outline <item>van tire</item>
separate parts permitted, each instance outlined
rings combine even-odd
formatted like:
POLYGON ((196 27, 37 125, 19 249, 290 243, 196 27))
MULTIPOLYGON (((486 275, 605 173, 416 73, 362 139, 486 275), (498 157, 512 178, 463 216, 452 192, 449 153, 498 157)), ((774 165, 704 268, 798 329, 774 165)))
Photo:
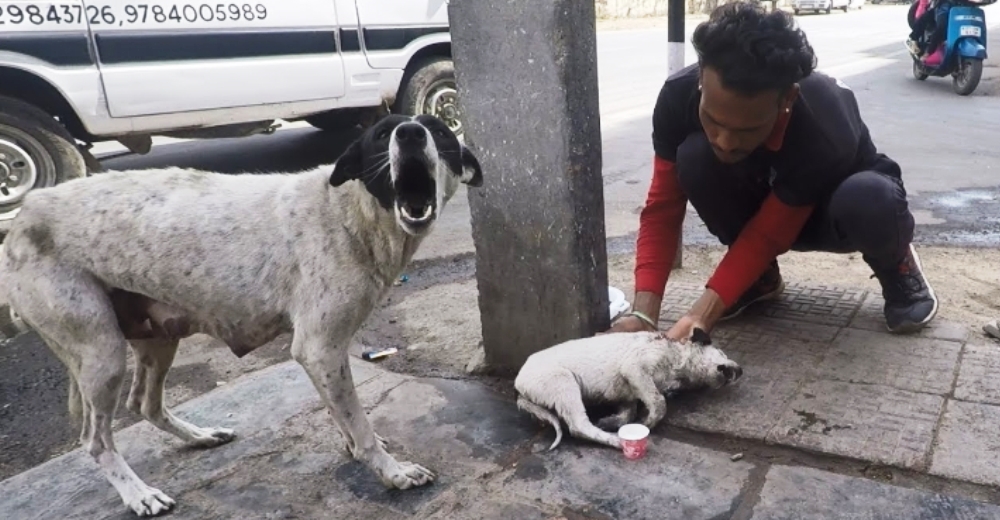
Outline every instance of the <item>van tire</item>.
POLYGON ((25 195, 36 189, 50 187, 74 179, 86 177, 88 173, 87 165, 73 138, 64 127, 48 114, 34 106, 14 98, 0 96, 0 152, 4 157, 0 162, 0 236, 5 236, 11 224, 11 218, 20 208, 25 195), (18 184, 33 170, 34 180, 26 190, 18 184), (15 174, 19 181, 10 181, 10 174, 15 174))
POLYGON ((454 64, 449 57, 433 56, 411 64, 404 78, 392 112, 410 115, 433 114, 444 120, 457 135, 463 135, 465 126, 461 120, 461 111, 458 103, 454 64), (428 105, 436 95, 441 101, 436 108, 428 105))

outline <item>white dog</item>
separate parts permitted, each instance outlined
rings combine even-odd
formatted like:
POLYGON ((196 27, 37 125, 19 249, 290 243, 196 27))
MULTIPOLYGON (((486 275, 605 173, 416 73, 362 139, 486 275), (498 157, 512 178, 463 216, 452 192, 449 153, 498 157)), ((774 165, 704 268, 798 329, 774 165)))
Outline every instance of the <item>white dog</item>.
POLYGON ((130 343, 137 363, 127 405, 157 427, 195 445, 209 447, 232 441, 235 432, 225 428, 196 426, 178 418, 162 405, 164 382, 181 338, 203 332, 224 341, 240 357, 286 332, 293 332, 292 355, 305 369, 343 435, 350 453, 373 470, 385 485, 404 489, 432 482, 434 475, 422 466, 393 459, 369 423, 355 390, 347 354, 351 338, 400 274, 461 182, 478 187, 483 181, 479 163, 442 121, 430 116, 385 118, 370 128, 342 154, 333 167, 299 174, 227 175, 177 169, 104 174, 29 193, 10 232, 0 266, 14 316, 36 331, 69 369, 71 412, 82 413, 81 439, 127 506, 140 516, 156 515, 173 507, 173 499, 141 481, 114 447, 111 425, 126 371, 126 352, 130 343))
POLYGON ((671 341, 658 332, 614 333, 567 341, 533 354, 526 361, 515 380, 518 407, 555 428, 556 437, 549 450, 556 448, 562 439, 560 417, 566 422, 571 435, 617 448, 621 447, 619 437, 602 429, 614 430, 636 419, 638 402, 642 402, 647 412, 640 422, 652 429, 666 414, 666 402, 664 394, 682 389, 705 387, 716 389, 736 381, 742 376, 742 368, 713 346, 707 333, 697 328, 688 342, 671 341), (599 421, 601 429, 589 420, 584 404, 618 404, 618 413, 599 421))

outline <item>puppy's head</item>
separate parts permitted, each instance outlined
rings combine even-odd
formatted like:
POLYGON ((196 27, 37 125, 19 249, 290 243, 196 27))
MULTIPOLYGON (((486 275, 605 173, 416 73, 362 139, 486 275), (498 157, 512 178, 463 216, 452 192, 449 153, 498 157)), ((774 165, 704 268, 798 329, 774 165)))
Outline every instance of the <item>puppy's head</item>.
POLYGON ((329 182, 335 187, 351 180, 358 180, 364 183, 369 193, 377 199, 381 207, 394 213, 398 226, 407 233, 418 236, 428 232, 446 203, 461 183, 476 187, 482 185, 482 172, 478 160, 458 139, 445 123, 434 116, 424 115, 412 117, 400 115, 389 115, 367 129, 337 160, 329 182))
POLYGON ((696 361, 693 365, 693 374, 691 374, 691 382, 696 385, 705 385, 714 390, 738 381, 742 376, 743 370, 737 363, 731 360, 720 350, 712 345, 711 337, 703 330, 695 327, 689 341, 695 350, 696 361))

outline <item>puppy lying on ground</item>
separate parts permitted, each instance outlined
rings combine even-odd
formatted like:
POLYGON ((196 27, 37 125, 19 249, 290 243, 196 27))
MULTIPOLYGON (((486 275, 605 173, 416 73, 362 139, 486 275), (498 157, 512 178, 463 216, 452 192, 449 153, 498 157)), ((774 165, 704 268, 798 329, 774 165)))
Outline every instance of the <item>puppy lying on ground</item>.
POLYGON ((742 368, 713 346, 707 333, 696 328, 691 338, 687 342, 671 341, 658 332, 614 333, 567 341, 531 355, 520 370, 515 380, 518 407, 556 428, 556 437, 549 450, 558 446, 562 437, 559 417, 566 421, 571 435, 617 448, 621 447, 619 436, 602 430, 616 430, 621 426, 633 422, 637 414, 637 405, 640 400, 648 411, 640 423, 652 429, 666 414, 665 394, 676 390, 703 387, 717 389, 736 381, 742 376, 742 368), (612 403, 620 406, 618 413, 599 421, 600 428, 590 422, 584 404, 612 403))

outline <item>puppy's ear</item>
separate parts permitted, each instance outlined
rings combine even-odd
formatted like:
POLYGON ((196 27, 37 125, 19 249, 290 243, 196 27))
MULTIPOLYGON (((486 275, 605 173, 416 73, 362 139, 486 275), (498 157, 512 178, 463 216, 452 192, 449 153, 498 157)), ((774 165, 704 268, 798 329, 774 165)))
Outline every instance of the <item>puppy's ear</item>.
POLYGON ((363 159, 360 140, 356 140, 342 153, 335 163, 329 182, 332 186, 337 187, 345 183, 350 180, 359 179, 363 170, 363 159))
POLYGON ((463 171, 461 177, 461 182, 473 187, 478 187, 482 186, 483 180, 482 170, 479 161, 469 149, 463 145, 461 148, 461 154, 463 171))
POLYGON ((695 327, 693 330, 690 339, 692 343, 704 346, 708 346, 712 344, 711 338, 707 332, 700 328, 695 327))

